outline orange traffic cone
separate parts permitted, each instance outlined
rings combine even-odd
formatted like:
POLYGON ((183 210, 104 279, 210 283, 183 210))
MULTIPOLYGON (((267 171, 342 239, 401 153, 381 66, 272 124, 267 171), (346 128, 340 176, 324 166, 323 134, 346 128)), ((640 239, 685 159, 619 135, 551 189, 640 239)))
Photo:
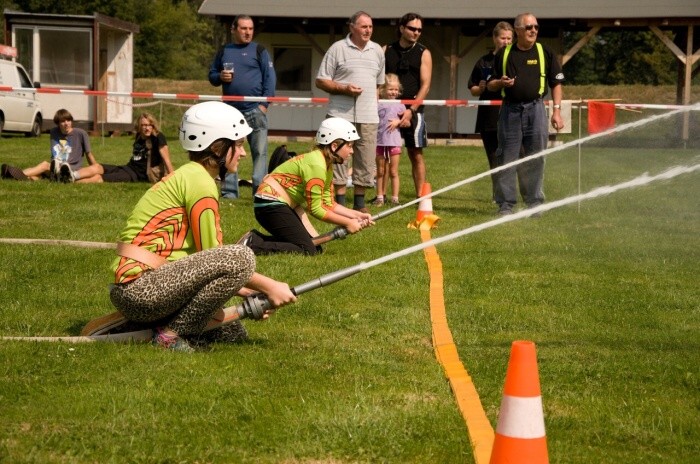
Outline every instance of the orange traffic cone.
POLYGON ((416 216, 416 220, 408 225, 409 228, 425 230, 434 228, 440 218, 432 213, 432 198, 423 198, 431 194, 431 185, 426 182, 422 185, 420 198, 422 198, 419 203, 418 210, 416 216))
POLYGON ((548 457, 541 394, 534 342, 528 341, 513 341, 510 358, 506 375, 504 390, 490 464, 521 463, 535 464, 548 463, 548 457))

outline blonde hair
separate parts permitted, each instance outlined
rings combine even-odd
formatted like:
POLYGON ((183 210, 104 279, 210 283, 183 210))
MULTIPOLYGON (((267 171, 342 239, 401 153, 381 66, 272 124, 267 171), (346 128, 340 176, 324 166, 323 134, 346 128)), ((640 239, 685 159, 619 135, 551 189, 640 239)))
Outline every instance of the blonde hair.
POLYGON ((509 31, 514 34, 514 29, 511 25, 511 24, 505 21, 499 21, 495 26, 493 30, 492 35, 494 38, 499 36, 502 31, 509 31))
POLYGON ((391 73, 387 73, 385 76, 385 83, 379 86, 379 96, 382 98, 388 98, 386 92, 388 85, 393 84, 397 85, 399 89, 399 94, 402 94, 403 88, 400 82, 398 75, 391 73))
POLYGON ((136 118, 135 123, 135 130, 137 134, 137 138, 140 131, 140 123, 142 119, 146 119, 153 129, 153 134, 158 135, 160 131, 159 130, 158 122, 153 114, 147 112, 143 112, 136 118))

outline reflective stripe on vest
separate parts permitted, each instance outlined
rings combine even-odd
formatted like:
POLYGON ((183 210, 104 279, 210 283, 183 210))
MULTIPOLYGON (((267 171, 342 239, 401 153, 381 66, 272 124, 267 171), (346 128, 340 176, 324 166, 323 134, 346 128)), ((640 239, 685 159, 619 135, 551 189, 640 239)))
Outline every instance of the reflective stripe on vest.
MULTIPOLYGON (((545 89, 545 65, 544 54, 542 45, 538 42, 535 43, 537 49, 540 68, 540 87, 538 93, 541 98, 544 95, 545 89)), ((506 69, 507 59, 511 50, 512 44, 506 46, 503 54, 502 71, 503 75, 507 74, 506 73, 506 69)), ((501 96, 505 99, 505 86, 501 91, 501 96)))

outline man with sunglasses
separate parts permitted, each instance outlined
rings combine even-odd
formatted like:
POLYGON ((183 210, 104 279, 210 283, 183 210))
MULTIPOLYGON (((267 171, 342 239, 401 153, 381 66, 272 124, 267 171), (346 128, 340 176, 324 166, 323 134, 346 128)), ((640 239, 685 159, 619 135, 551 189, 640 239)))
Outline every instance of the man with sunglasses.
MULTIPOLYGON (((416 13, 407 13, 399 20, 397 41, 385 47, 385 73, 393 73, 399 76, 399 80, 403 89, 402 99, 421 100, 426 98, 430 89, 432 72, 432 57, 430 52, 425 46, 418 42, 423 29, 423 17, 416 13)), ((423 155, 423 147, 427 147, 427 133, 424 115, 424 106, 415 103, 406 105, 406 109, 401 116, 400 128, 404 139, 412 166, 412 173, 417 197, 421 195, 422 186, 425 181, 426 171, 423 155)))
MULTIPOLYGON (((560 62, 550 48, 537 42, 539 27, 536 17, 530 13, 524 13, 517 16, 514 22, 517 39, 515 44, 503 48, 495 55, 495 67, 492 79, 487 84, 488 90, 501 93, 503 100, 498 123, 498 148, 495 161, 500 166, 513 162, 521 156, 529 156, 547 148, 548 134, 547 112, 543 100, 547 92, 547 87, 551 88, 553 107, 551 126, 558 131, 564 127, 560 111, 563 94, 562 87, 564 76, 560 62)), ((522 197, 527 207, 534 207, 544 202, 543 182, 545 158, 538 158, 496 174, 495 200, 499 207, 499 215, 513 214, 517 200, 516 171, 522 197)))

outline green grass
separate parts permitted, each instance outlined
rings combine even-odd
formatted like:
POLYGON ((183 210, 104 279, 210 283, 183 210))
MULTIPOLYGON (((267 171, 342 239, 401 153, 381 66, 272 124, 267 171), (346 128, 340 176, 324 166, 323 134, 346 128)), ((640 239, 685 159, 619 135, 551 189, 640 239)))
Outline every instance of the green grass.
MULTIPOLYGON (((0 462, 270 462, 330 462, 473 462, 466 427, 431 346, 427 268, 421 253, 414 253, 304 295, 265 323, 245 322, 252 339, 243 345, 217 345, 209 352, 185 355, 163 352, 146 345, 78 345, 0 341, 0 462)), ((697 276, 700 259, 700 183, 695 173, 548 212, 540 218, 507 223, 438 246, 444 270, 447 317, 463 364, 471 375, 488 416, 495 428, 511 342, 519 338, 536 342, 551 463, 694 463, 700 453, 700 295, 697 276)), ((111 311, 107 290, 113 251, 53 246, 0 244, 0 336, 75 335, 88 320, 111 311)), ((127 184, 77 185, 0 181, 0 237, 113 241, 146 186, 127 184)), ((405 227, 416 215, 412 207, 379 221, 376 227, 328 245, 319 257, 278 255, 258 258, 258 271, 294 285, 420 243, 419 233, 405 227)), ((582 149, 581 191, 628 180, 646 171, 656 173, 676 164, 697 164, 700 152, 695 150, 608 148, 599 145, 582 149)), ((434 238, 496 218, 487 178, 434 197, 432 205, 441 219, 434 238)), ((436 190, 483 171, 487 163, 480 147, 435 147, 427 150, 428 177, 436 190)), ((548 157, 545 190, 551 200, 577 193, 577 150, 568 150, 548 157)), ((28 166, 46 158, 48 137, 37 139, 7 136, 0 139, 0 162, 28 166)), ((224 239, 230 244, 255 224, 248 189, 242 200, 221 202, 224 239)), ((121 164, 129 158, 131 137, 92 139, 98 161, 121 164)), ((401 159, 402 192, 412 191, 408 160, 401 159)), ((170 145, 176 167, 186 160, 176 141, 170 145)), ((250 161, 242 162, 242 178, 250 177, 250 161)), ((292 143, 289 149, 303 152, 305 144, 292 143)), ((319 223, 322 233, 332 227, 319 223)))

